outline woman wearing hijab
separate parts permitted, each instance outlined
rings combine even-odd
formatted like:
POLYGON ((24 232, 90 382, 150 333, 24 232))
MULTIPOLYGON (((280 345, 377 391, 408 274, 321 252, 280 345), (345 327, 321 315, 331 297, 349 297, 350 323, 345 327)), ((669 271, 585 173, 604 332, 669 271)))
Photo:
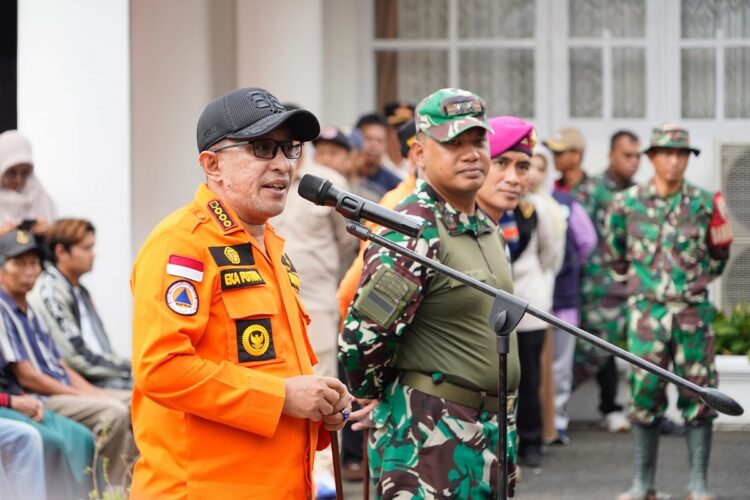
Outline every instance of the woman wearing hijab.
POLYGON ((21 226, 37 235, 42 234, 50 221, 55 218, 56 211, 54 203, 34 174, 34 167, 31 152, 31 146, 27 138, 15 130, 10 130, 0 134, 0 234, 4 234, 12 229, 21 226))

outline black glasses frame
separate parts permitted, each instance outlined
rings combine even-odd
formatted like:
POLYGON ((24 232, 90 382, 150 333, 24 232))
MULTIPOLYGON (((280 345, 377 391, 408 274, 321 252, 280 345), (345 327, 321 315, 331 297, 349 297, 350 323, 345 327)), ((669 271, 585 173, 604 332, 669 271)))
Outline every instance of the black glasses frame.
POLYGON ((253 139, 227 145, 209 151, 216 153, 228 149, 238 147, 251 146, 252 151, 254 156, 259 159, 271 159, 275 158, 280 147, 282 152, 287 159, 299 159, 302 154, 302 147, 304 143, 293 139, 281 141, 268 138, 261 139, 253 139), (256 148, 256 143, 267 142, 273 143, 273 147, 270 156, 259 155, 256 148), (293 147, 299 149, 292 150, 293 147))

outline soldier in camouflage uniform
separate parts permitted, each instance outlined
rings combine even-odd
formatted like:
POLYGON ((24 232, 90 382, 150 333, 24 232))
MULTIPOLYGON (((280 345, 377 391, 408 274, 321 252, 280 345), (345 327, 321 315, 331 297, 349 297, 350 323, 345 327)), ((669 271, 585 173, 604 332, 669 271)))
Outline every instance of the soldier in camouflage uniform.
MULTIPOLYGON (((340 336, 340 357, 356 396, 381 400, 371 415, 374 425, 368 444, 371 472, 379 498, 494 498, 497 479, 498 409, 497 387, 498 365, 495 335, 488 324, 493 299, 402 256, 372 244, 365 253, 363 277, 340 336)), ((424 178, 418 180, 415 190, 396 209, 423 221, 422 234, 415 239, 387 230, 380 230, 384 237, 498 288, 512 290, 511 274, 498 226, 476 206, 476 194, 485 180, 490 164, 486 133, 491 128, 484 119, 485 101, 472 93, 458 89, 442 89, 425 98, 415 111, 418 136, 412 147, 424 178)), ((516 390, 519 378, 517 340, 513 334, 508 362, 508 389, 516 390)), ((514 480, 513 466, 508 479, 514 480)))
MULTIPOLYGON (((632 179, 638 168, 640 156, 638 136, 628 131, 617 131, 611 138, 609 167, 602 174, 586 178, 572 189, 571 193, 586 210, 597 232, 598 246, 583 266, 581 281, 580 319, 582 328, 611 343, 624 347, 627 311, 627 290, 624 283, 615 281, 604 259, 606 242, 604 228, 608 211, 616 194, 634 185, 632 179)), ((629 426, 622 413, 623 408, 615 400, 618 390, 618 376, 613 356, 587 342, 580 340, 576 343, 573 384, 573 389, 596 373, 601 392, 599 408, 610 431, 628 430, 629 426)))
MULTIPOLYGON (((722 273, 727 261, 732 237, 720 192, 713 194, 690 184, 683 178, 690 153, 698 154, 699 150, 690 146, 687 129, 667 124, 653 129, 650 147, 645 151, 654 167, 655 176, 646 186, 635 186, 616 196, 606 226, 608 259, 617 278, 626 280, 629 294, 628 347, 631 352, 666 369, 671 363, 675 373, 701 386, 716 387, 717 379, 714 364, 714 340, 712 326, 716 311, 708 300, 707 284, 722 273)), ((631 398, 629 409, 635 453, 635 478, 631 488, 620 500, 655 498, 654 481, 659 434, 658 424, 667 407, 665 381, 641 369, 635 368, 630 372, 631 398)), ((680 391, 677 404, 686 422, 690 470, 689 498, 693 500, 714 498, 707 490, 707 474, 712 425, 716 413, 693 394, 680 391)))

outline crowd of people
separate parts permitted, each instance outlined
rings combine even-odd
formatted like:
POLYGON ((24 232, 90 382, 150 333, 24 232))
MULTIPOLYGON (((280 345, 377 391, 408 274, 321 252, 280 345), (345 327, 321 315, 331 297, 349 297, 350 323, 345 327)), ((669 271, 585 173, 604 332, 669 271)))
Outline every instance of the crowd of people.
MULTIPOLYGON (((0 498, 84 498, 98 484, 115 489, 129 486, 128 470, 135 461, 131 497, 256 498, 334 496, 330 433, 342 432, 341 471, 347 480, 372 481, 379 498, 494 498, 498 481, 498 363, 495 336, 487 323, 494 299, 393 251, 355 238, 347 232, 346 220, 328 207, 314 205, 296 193, 305 174, 327 179, 338 188, 421 221, 422 231, 417 238, 369 225, 384 238, 496 288, 514 293, 539 308, 701 385, 716 386, 708 283, 724 270, 732 238, 721 198, 684 180, 689 154, 698 154, 683 126, 657 125, 645 147, 631 130, 613 132, 607 167, 595 176, 583 170, 586 140, 576 128, 562 128, 538 144, 534 124, 512 116, 488 117, 482 97, 462 89, 441 89, 415 105, 399 101, 361 116, 351 129, 320 125, 312 113, 277 99, 263 88, 238 89, 208 104, 197 123, 198 161, 206 177, 192 201, 163 220, 145 242, 135 262, 130 283, 134 296, 133 363, 115 353, 82 277, 93 269, 96 229, 87 219, 57 218, 55 206, 35 176, 29 141, 15 130, 0 136, 0 498), (633 179, 645 153, 655 172, 650 182, 639 186, 633 179), (550 157, 559 177, 548 183, 550 157)), ((544 446, 569 444, 567 405, 575 388, 594 375, 599 386, 602 422, 611 432, 632 431, 635 462, 634 484, 621 500, 655 498, 656 455, 666 404, 664 383, 641 368, 629 371, 630 401, 618 401, 618 375, 614 357, 527 315, 511 335, 507 361, 508 421, 507 481, 511 495, 522 486, 521 469, 541 467, 544 446), (542 350, 551 342, 556 436, 545 439, 540 396, 542 350)), ((712 498, 706 482, 714 411, 682 391, 678 402, 686 421, 692 500, 712 498)))

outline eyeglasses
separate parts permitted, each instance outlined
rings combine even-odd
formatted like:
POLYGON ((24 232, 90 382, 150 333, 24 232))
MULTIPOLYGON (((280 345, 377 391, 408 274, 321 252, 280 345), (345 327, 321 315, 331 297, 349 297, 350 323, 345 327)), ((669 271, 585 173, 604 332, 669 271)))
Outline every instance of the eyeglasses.
POLYGON ((255 139, 231 144, 214 149, 209 151, 215 152, 219 152, 230 148, 250 146, 255 157, 259 159, 274 159, 280 147, 286 159, 297 159, 301 156, 303 143, 300 141, 292 140, 278 141, 271 139, 255 139))

